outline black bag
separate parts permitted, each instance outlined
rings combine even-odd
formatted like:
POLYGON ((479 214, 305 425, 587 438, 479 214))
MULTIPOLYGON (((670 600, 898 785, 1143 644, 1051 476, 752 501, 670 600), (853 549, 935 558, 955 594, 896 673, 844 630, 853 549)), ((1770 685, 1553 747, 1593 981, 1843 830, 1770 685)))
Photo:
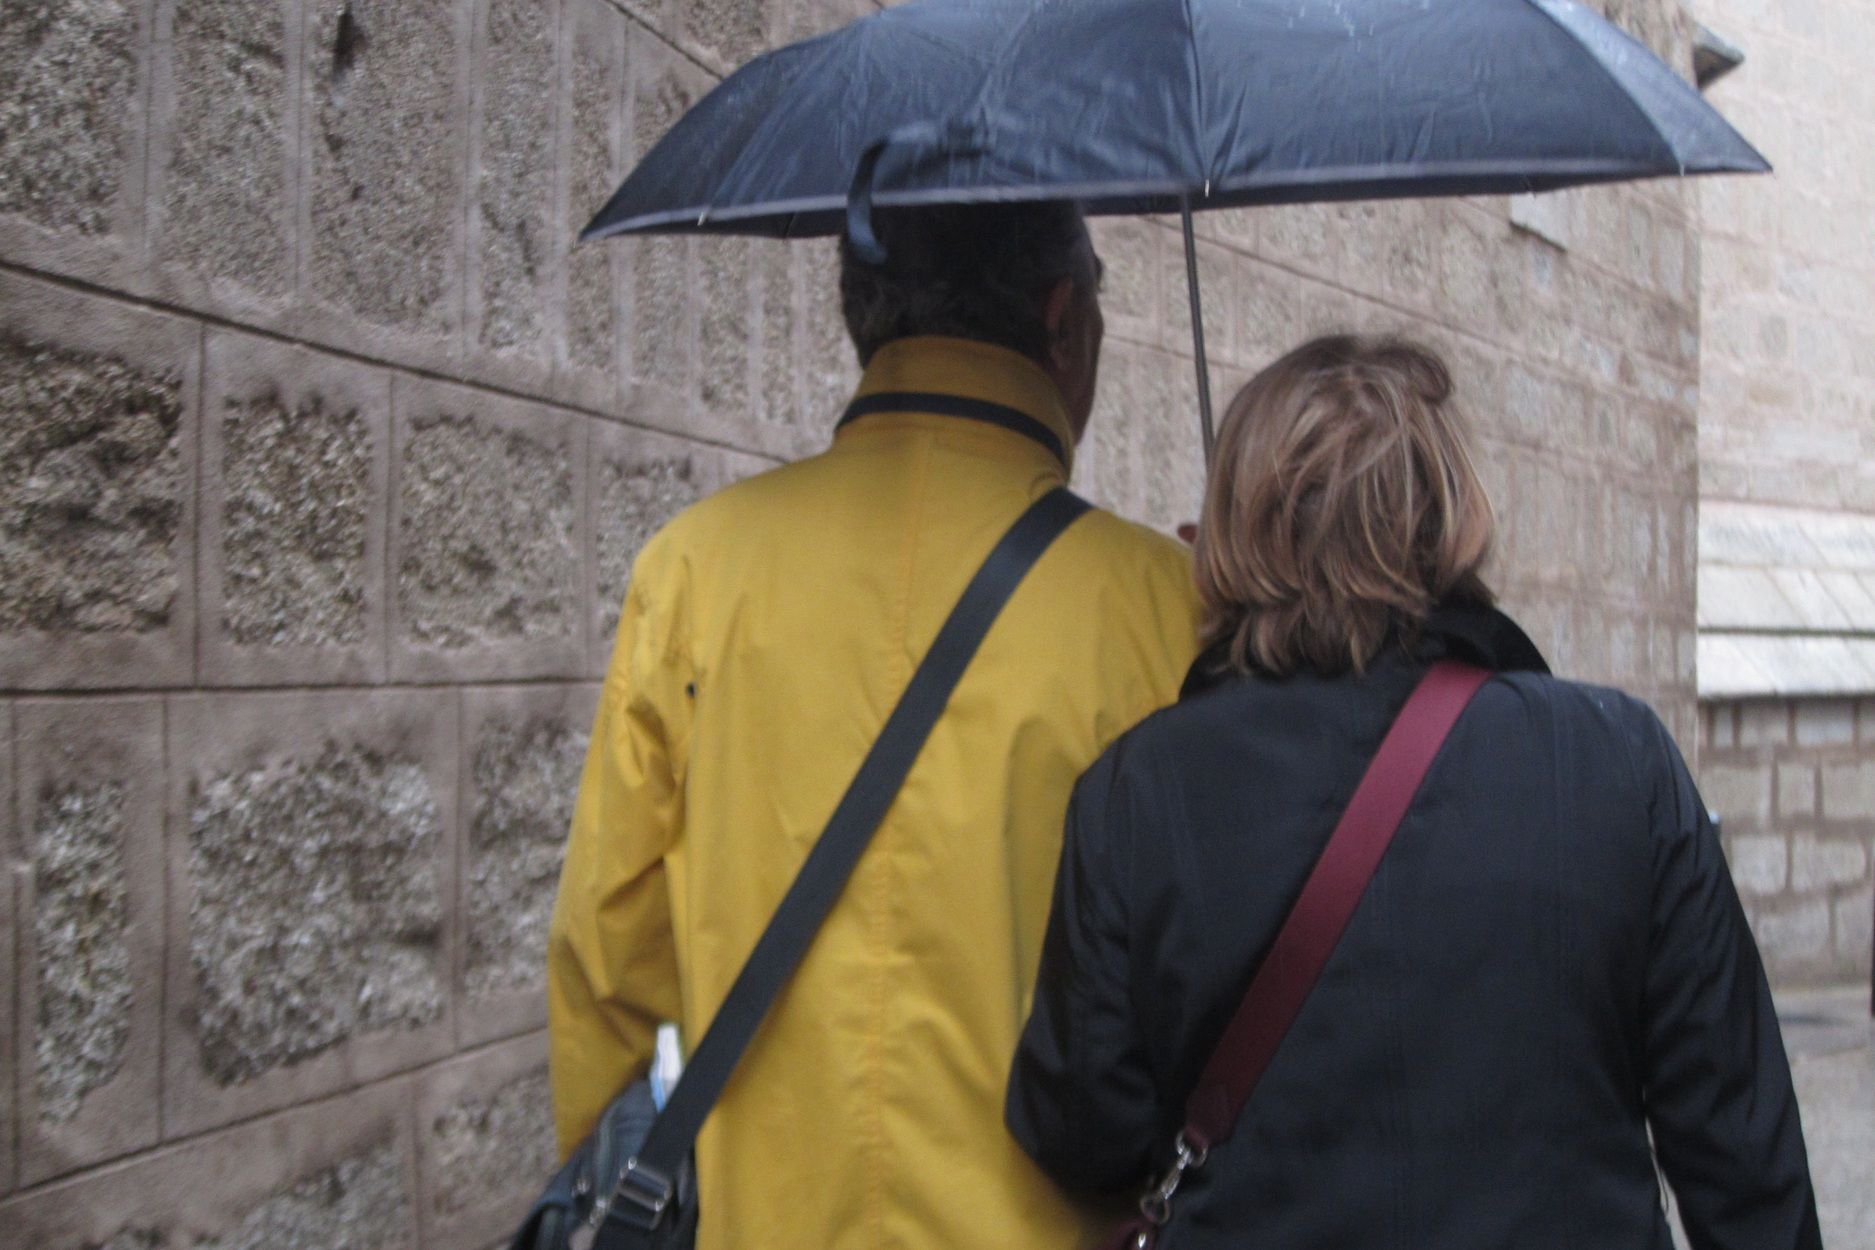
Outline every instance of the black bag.
POLYGON ((991 551, 939 632, 689 1061, 662 1112, 657 1111, 648 1080, 633 1082, 607 1107, 592 1135, 579 1145, 529 1212, 510 1244, 510 1250, 683 1250, 694 1245, 697 1217, 692 1150, 698 1133, 766 1012, 805 952, 888 810, 980 643, 1023 578, 1049 546, 1089 505, 1060 487, 1033 503, 991 551))

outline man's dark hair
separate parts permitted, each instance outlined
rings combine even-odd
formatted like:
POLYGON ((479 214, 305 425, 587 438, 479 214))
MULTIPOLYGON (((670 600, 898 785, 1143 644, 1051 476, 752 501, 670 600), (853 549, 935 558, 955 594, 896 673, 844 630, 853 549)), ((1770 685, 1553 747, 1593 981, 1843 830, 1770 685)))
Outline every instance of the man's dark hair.
POLYGON ((841 291, 843 315, 863 367, 883 344, 914 335, 941 335, 977 340, 1009 348, 1032 359, 1043 360, 1048 347, 1042 304, 1048 292, 1066 276, 1091 283, 1098 275, 1082 272, 1085 223, 1079 207, 1067 201, 1035 202, 877 209, 873 221, 875 234, 888 253, 884 264, 874 266, 859 258, 843 237, 841 247, 841 291))

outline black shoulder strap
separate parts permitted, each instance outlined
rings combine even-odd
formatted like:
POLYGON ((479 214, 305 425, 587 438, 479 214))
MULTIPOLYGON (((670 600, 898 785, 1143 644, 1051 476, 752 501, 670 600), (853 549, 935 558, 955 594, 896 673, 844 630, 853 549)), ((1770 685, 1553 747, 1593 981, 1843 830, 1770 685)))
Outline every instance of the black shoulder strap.
POLYGON ((710 1025, 692 1053, 679 1080, 608 1205, 606 1222, 653 1228, 671 1199, 675 1176, 768 1009, 804 955, 892 803, 965 670, 1009 598, 1041 555, 1090 505, 1060 487, 1035 502, 1002 537, 973 578, 924 657, 710 1025))

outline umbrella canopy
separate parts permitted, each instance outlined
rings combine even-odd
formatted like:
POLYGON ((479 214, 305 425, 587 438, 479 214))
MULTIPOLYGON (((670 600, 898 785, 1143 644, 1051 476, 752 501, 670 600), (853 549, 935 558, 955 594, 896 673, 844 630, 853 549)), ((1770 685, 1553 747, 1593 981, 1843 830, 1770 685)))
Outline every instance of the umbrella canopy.
POLYGON ((754 59, 707 95, 648 153, 586 230, 585 239, 630 232, 713 231, 793 237, 839 233, 852 198, 886 205, 1041 198, 1076 198, 1092 213, 1134 213, 1321 200, 1541 190, 1597 181, 1769 168, 1761 157, 1686 82, 1634 40, 1575 0, 916 0, 754 59))
POLYGON ((1533 191, 1654 176, 1767 170, 1770 166, 1682 79, 1643 46, 1576 0, 914 0, 754 59, 702 99, 645 156, 582 234, 582 240, 636 232, 714 232, 796 237, 848 232, 860 256, 883 259, 870 225, 872 206, 1073 198, 1092 214, 1182 213, 1203 443, 1209 459, 1213 431, 1191 210, 1329 200, 1533 191))

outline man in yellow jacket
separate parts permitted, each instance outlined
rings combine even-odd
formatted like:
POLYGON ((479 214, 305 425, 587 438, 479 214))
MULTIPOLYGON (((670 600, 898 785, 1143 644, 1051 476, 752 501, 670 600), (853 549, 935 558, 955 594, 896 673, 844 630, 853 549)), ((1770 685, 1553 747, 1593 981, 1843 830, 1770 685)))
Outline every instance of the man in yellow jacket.
MULTIPOLYGON (((1096 259, 1079 212, 1064 204, 882 211, 883 265, 843 254, 841 295, 865 375, 828 452, 735 485, 683 513, 648 543, 635 564, 578 799, 549 940, 552 1086, 562 1152, 585 1136, 612 1095, 648 1068, 659 1023, 675 1020, 688 1043, 700 1037, 933 637, 990 548, 1031 502, 1066 480, 1091 408, 1102 332, 1096 259)), ((697 1145, 700 1250, 1083 1246, 1099 1235, 1100 1222, 1053 1189, 1001 1127, 1007 1070, 1029 1006, 1072 782, 1119 733, 1173 698, 1197 645, 1189 557, 1177 542, 1096 510, 1077 521, 1034 567, 986 638, 824 927, 744 1056, 697 1145)))

